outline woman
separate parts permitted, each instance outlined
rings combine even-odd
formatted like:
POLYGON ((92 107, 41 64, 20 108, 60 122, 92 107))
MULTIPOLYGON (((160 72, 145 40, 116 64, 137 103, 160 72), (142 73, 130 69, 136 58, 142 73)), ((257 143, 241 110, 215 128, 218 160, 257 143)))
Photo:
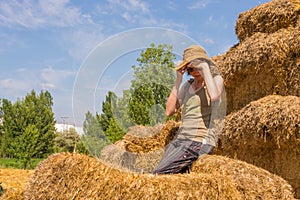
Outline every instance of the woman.
POLYGON ((217 137, 215 136, 212 119, 212 104, 219 99, 223 90, 223 80, 212 60, 208 57, 206 52, 201 46, 192 45, 185 50, 183 56, 183 61, 176 69, 177 74, 175 82, 166 104, 166 115, 171 116, 180 108, 182 109, 181 118, 181 125, 175 139, 168 145, 162 158, 158 165, 153 171, 154 174, 182 173, 187 171, 195 160, 202 154, 211 154, 213 151, 216 144, 217 137), (187 82, 180 88, 184 72, 188 72, 193 78, 187 82))

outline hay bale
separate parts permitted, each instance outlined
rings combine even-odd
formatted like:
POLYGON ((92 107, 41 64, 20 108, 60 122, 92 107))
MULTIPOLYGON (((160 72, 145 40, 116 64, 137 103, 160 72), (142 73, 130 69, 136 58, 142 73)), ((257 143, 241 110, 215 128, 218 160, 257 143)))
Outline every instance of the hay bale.
POLYGON ((111 167, 134 172, 145 173, 150 173, 158 163, 160 160, 164 151, 165 146, 173 139, 176 134, 179 127, 180 123, 172 120, 168 120, 165 124, 159 124, 153 127, 149 126, 144 126, 138 125, 130 128, 128 133, 120 140, 114 144, 106 146, 101 152, 99 159, 107 165, 111 167))
POLYGON ((232 113, 226 117, 226 122, 221 137, 221 142, 218 147, 218 152, 223 155, 237 158, 265 169, 282 177, 290 183, 294 188, 296 197, 300 199, 300 173, 299 169, 300 163, 300 98, 295 96, 290 96, 270 95, 253 102, 236 112, 232 113))
POLYGON ((254 166, 245 162, 237 160, 222 156, 203 155, 194 163, 191 170, 194 172, 197 172, 213 174, 222 174, 227 176, 231 178, 236 187, 243 197, 243 198, 247 200, 258 199, 293 199, 293 191, 291 185, 288 184, 286 180, 263 169, 254 166))
POLYGON ((26 185, 26 190, 24 196, 27 200, 32 199, 36 200, 43 199, 71 199, 75 200, 82 199, 201 199, 243 199, 237 190, 229 177, 221 174, 210 174, 196 173, 188 174, 166 175, 138 174, 130 173, 108 167, 95 158, 89 157, 85 155, 64 153, 52 155, 41 163, 36 169, 33 175, 26 185))
POLYGON ((159 149, 163 148, 173 139, 176 134, 179 127, 180 123, 170 120, 171 121, 167 121, 165 125, 161 127, 160 131, 157 127, 151 128, 153 127, 147 127, 147 129, 150 129, 152 133, 150 134, 142 134, 144 133, 146 128, 142 126, 137 126, 133 128, 131 128, 131 131, 122 138, 120 142, 124 146, 125 150, 129 152, 140 153, 145 153, 159 149), (157 131, 158 132, 154 132, 153 129, 157 131))
POLYGON ((235 30, 239 40, 242 41, 249 37, 258 32, 267 33, 273 33, 283 28, 294 27, 296 26, 298 17, 298 13, 300 9, 300 0, 274 0, 273 1, 260 5, 240 14, 236 22, 235 30))
POLYGON ((120 148, 116 145, 113 144, 106 147, 102 150, 99 158, 101 162, 105 163, 108 166, 114 168, 120 169, 125 171, 129 171, 143 173, 151 173, 154 168, 155 167, 156 167, 161 158, 163 154, 164 150, 163 148, 152 151, 145 153, 132 153, 120 148))
POLYGON ((129 127, 129 129, 127 133, 127 135, 131 135, 131 136, 144 138, 145 137, 150 137, 155 135, 161 131, 161 129, 166 125, 164 124, 158 124, 154 126, 146 126, 138 125, 131 127, 129 127))
POLYGON ((283 29, 271 34, 261 33, 257 33, 247 39, 224 54, 213 58, 216 63, 220 68, 221 73, 223 77, 226 90, 227 102, 227 114, 238 110, 252 101, 271 94, 288 95, 300 96, 300 67, 299 63, 300 51, 300 29, 288 28, 290 29, 283 29))
POLYGON ((1 186, 2 186, 4 190, 4 194, 0 197, 1 200, 23 200, 24 186, 25 183, 33 172, 33 170, 9 169, 11 168, 4 169, 6 168, 1 168, 0 171, 0 178, 1 186))

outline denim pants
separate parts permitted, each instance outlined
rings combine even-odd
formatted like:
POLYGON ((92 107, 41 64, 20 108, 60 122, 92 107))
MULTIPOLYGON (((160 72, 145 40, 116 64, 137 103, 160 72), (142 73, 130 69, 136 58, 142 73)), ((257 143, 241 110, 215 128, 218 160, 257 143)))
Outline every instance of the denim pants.
POLYGON ((190 140, 179 140, 175 139, 167 146, 162 158, 158 164, 158 166, 154 169, 152 173, 155 174, 167 174, 182 173, 189 172, 189 170, 193 162, 197 160, 200 155, 207 154, 212 154, 214 149, 214 146, 213 146, 199 142, 190 140))

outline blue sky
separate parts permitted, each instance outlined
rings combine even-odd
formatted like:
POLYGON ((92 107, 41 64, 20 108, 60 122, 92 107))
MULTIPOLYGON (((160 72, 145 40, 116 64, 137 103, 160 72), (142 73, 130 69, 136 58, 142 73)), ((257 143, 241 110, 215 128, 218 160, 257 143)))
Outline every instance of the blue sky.
POLYGON ((90 108, 92 112, 101 111, 101 104, 108 90, 112 90, 119 94, 128 86, 132 74, 131 67, 135 62, 140 50, 148 45, 132 45, 140 41, 146 43, 155 42, 165 42, 172 41, 172 46, 178 42, 181 46, 177 47, 178 53, 193 41, 205 47, 209 55, 213 56, 225 53, 229 48, 238 42, 235 32, 235 24, 239 14, 267 1, 263 0, 240 1, 234 0, 207 0, 173 1, 169 0, 163 1, 155 0, 151 1, 133 0, 103 0, 99 1, 91 0, 25 0, 21 1, 13 0, 0 0, 0 65, 1 69, 0 78, 0 98, 6 98, 13 102, 18 98, 23 98, 33 89, 38 92, 42 90, 47 90, 52 94, 54 101, 53 111, 58 122, 65 120, 79 126, 85 116, 79 116, 90 108), (110 58, 105 65, 105 68, 101 66, 106 58, 110 58), (77 101, 83 95, 89 103, 83 99, 77 101), (87 80, 92 75, 93 83, 87 80), (172 40, 163 36, 165 32, 172 40), (93 60, 93 67, 87 66, 93 60), (103 71, 97 71, 98 66, 103 71), (84 108, 78 112, 79 108, 84 108))

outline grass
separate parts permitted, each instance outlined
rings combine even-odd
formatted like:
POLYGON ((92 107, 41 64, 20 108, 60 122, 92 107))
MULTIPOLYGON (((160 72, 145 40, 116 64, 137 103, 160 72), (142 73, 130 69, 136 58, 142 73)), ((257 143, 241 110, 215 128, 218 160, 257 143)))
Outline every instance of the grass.
MULTIPOLYGON (((22 161, 18 159, 6 158, 0 158, 0 168, 9 168, 20 169, 24 169, 24 167, 22 161)), ((26 167, 26 169, 34 169, 42 159, 39 159, 35 158, 37 159, 32 159, 29 165, 29 166, 26 167)))

